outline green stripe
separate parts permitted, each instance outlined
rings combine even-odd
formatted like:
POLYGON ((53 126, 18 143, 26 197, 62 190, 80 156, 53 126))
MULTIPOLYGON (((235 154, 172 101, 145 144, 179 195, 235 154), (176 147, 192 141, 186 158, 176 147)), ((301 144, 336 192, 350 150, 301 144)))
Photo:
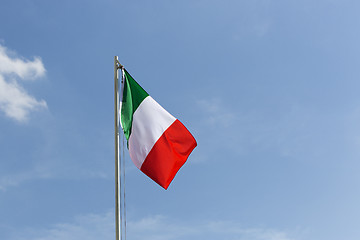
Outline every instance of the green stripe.
POLYGON ((129 139, 131 132, 133 116, 134 113, 143 100, 149 95, 133 78, 124 68, 125 75, 122 101, 121 116, 121 121, 124 132, 124 136, 125 135, 127 140, 130 140, 129 139))

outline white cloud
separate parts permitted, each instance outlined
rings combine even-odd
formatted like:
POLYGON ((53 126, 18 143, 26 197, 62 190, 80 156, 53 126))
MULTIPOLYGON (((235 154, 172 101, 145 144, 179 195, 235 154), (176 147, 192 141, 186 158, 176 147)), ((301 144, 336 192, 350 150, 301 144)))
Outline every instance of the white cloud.
POLYGON ((43 100, 38 101, 33 97, 26 93, 26 92, 16 81, 8 82, 0 75, 0 109, 9 117, 14 119, 18 121, 26 121, 29 113, 31 111, 37 110, 42 108, 46 108, 47 106, 46 102, 43 100))
POLYGON ((47 103, 43 100, 37 100, 32 96, 27 93, 25 89, 20 86, 17 79, 24 80, 34 80, 45 75, 45 69, 40 57, 35 57, 33 61, 31 61, 17 57, 5 47, 0 45, 0 110, 4 112, 5 115, 17 121, 22 122, 26 121, 30 112, 45 108, 47 108, 47 103))
MULTIPOLYGON (((127 238, 134 240, 179 240, 204 239, 213 240, 217 239, 240 240, 296 240, 297 238, 291 237, 287 232, 266 228, 245 228, 239 223, 231 221, 218 221, 196 222, 186 221, 182 222, 162 216, 151 216, 134 221, 129 221, 127 225, 127 238)), ((114 214, 112 210, 104 214, 90 214, 76 217, 72 223, 66 223, 56 224, 46 229, 28 229, 24 231, 16 232, 9 240, 72 240, 85 239, 89 240, 106 239, 114 239, 114 214)), ((299 235, 298 230, 295 230, 295 234, 299 235)))
POLYGON ((35 57, 33 61, 28 60, 15 57, 15 54, 3 46, 0 45, 0 74, 4 75, 5 74, 14 74, 24 80, 32 80, 45 75, 45 69, 43 63, 39 57, 35 57))

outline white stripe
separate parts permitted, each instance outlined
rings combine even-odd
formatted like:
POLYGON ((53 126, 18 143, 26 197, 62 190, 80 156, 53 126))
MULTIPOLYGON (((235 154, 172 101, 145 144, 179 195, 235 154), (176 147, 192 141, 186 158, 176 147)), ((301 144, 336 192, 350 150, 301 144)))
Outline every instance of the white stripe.
POLYGON ((146 157, 156 142, 170 125, 177 119, 174 117, 158 104, 152 97, 148 96, 142 102, 138 107, 133 116, 132 129, 131 134, 129 140, 129 150, 130 156, 135 165, 140 169, 146 157))

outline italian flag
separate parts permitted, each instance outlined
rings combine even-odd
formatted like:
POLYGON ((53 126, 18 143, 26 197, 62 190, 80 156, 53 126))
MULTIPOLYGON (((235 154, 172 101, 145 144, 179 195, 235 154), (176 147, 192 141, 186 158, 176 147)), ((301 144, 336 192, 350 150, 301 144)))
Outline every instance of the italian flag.
POLYGON ((123 74, 122 95, 120 105, 120 122, 127 140, 130 157, 136 166, 145 174, 164 188, 167 189, 176 174, 186 161, 188 157, 197 144, 195 139, 182 123, 163 108, 135 81, 127 71, 123 68, 123 74))

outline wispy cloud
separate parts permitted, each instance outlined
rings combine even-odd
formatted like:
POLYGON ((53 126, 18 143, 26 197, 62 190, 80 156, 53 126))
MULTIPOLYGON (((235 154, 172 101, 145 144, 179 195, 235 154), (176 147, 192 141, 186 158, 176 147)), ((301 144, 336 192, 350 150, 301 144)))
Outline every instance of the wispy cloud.
POLYGON ((216 158, 208 157, 220 151, 222 152, 230 150, 232 153, 240 154, 244 152, 244 148, 249 126, 253 124, 252 122, 253 116, 247 111, 237 107, 237 104, 227 104, 226 98, 220 96, 216 96, 205 99, 199 99, 196 101, 199 115, 198 128, 199 129, 198 140, 204 145, 211 146, 210 151, 215 151, 210 154, 208 153, 204 156, 200 156, 198 162, 207 162, 205 161, 216 158))
MULTIPOLYGON (((204 239, 213 240, 217 239, 256 240, 294 240, 298 239, 286 232, 268 228, 245 228, 240 223, 232 221, 212 221, 202 222, 180 221, 163 216, 157 215, 147 217, 134 221, 129 221, 127 225, 128 227, 127 235, 129 239, 136 240, 144 239, 151 240, 179 240, 204 239)), ((56 224, 46 229, 28 229, 22 232, 17 232, 13 237, 7 240, 66 240, 85 239, 89 240, 106 239, 114 239, 114 229, 115 227, 113 210, 103 214, 89 214, 76 217, 71 223, 64 223, 56 224)), ((298 234, 298 230, 295 230, 295 235, 298 234)))
POLYGON ((30 112, 44 108, 47 108, 47 103, 43 100, 36 100, 33 96, 29 95, 23 87, 18 83, 18 79, 26 81, 27 80, 35 80, 45 75, 45 68, 40 58, 36 57, 31 61, 17 56, 5 47, 0 44, 0 110, 4 112, 6 116, 11 118, 19 122, 23 122, 27 120, 30 112))
POLYGON ((13 174, 11 174, 0 176, 0 191, 5 191, 10 187, 12 187, 17 186, 26 181, 34 179, 44 179, 49 178, 51 177, 51 173, 47 171, 47 170, 40 167, 29 170, 13 174))
POLYGON ((9 240, 74 240, 85 239, 89 240, 108 239, 115 239, 114 228, 114 217, 112 212, 108 212, 104 214, 91 214, 74 217, 76 218, 71 223, 61 223, 53 225, 48 228, 38 229, 27 229, 23 231, 16 231, 13 236, 8 239, 9 240))
POLYGON ((225 105, 220 98, 211 98, 206 100, 202 99, 197 101, 197 104, 200 109, 205 113, 206 118, 205 122, 210 125, 215 126, 228 127, 233 123, 236 118, 235 114, 229 109, 225 105))
POLYGON ((191 222, 181 222, 162 216, 153 216, 134 222, 129 222, 129 234, 134 240, 146 238, 150 240, 162 240, 201 239, 226 239, 249 240, 294 240, 295 238, 290 237, 287 232, 266 228, 244 228, 241 223, 230 221, 215 221, 199 222, 195 223, 191 222))

